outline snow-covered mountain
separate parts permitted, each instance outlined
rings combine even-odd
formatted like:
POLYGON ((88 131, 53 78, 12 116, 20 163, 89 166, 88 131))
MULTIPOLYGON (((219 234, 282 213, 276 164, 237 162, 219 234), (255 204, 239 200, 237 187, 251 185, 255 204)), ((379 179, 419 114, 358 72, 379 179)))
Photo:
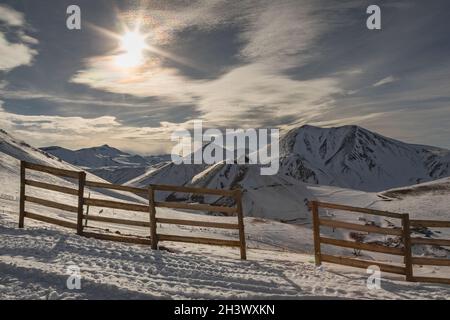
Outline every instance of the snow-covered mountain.
POLYGON ((162 162, 166 162, 170 160, 170 155, 146 156, 135 155, 124 152, 118 149, 105 144, 99 147, 85 148, 77 150, 71 150, 57 146, 45 147, 40 149, 74 165, 81 167, 110 182, 115 183, 122 184, 132 179, 145 173, 149 167, 156 165, 162 162))
POLYGON ((428 146, 410 144, 382 136, 357 126, 345 126, 333 128, 320 128, 307 125, 289 131, 280 140, 280 172, 301 181, 325 185, 330 185, 366 191, 379 191, 391 188, 415 184, 450 176, 450 150, 428 146))
MULTIPOLYGON (((357 126, 345 126, 334 128, 322 128, 306 125, 286 132, 280 139, 280 169, 277 177, 286 176, 302 182, 324 185, 328 185, 366 191, 380 191, 392 188, 411 185, 450 176, 450 150, 435 147, 411 144, 388 138, 357 126)), ((218 166, 176 164, 170 163, 157 170, 153 170, 133 180, 129 184, 140 186, 152 183, 161 183, 182 185, 194 183, 193 177, 200 174, 214 186, 220 188, 224 187, 228 188, 236 182, 236 178, 230 174, 232 165, 218 166), (221 166, 222 173, 217 176, 217 170, 221 166)), ((254 165, 236 165, 243 172, 247 172, 250 167, 259 167, 254 165)), ((255 175, 259 175, 258 170, 251 170, 255 175)))

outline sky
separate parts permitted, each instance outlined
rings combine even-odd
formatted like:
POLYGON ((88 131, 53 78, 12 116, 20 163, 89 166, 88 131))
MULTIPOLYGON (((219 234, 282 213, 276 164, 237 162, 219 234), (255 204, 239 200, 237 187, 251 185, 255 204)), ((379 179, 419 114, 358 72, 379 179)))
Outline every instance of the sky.
POLYGON ((450 42, 449 1, 406 1, 280 0, 276 1, 254 0, 229 1, 219 0, 178 1, 164 0, 121 1, 101 0, 0 0, 0 127, 38 147, 56 145, 73 149, 108 144, 124 150, 142 154, 168 153, 172 147, 171 134, 177 129, 190 128, 194 120, 202 120, 204 128, 279 128, 283 130, 307 124, 327 127, 354 124, 402 141, 450 148, 450 42), (375 4, 381 8, 381 30, 369 30, 366 26, 367 6, 375 4), (81 30, 68 30, 66 8, 74 3, 81 8, 81 30), (135 53, 124 45, 124 35, 131 32, 145 39, 145 48, 135 53))

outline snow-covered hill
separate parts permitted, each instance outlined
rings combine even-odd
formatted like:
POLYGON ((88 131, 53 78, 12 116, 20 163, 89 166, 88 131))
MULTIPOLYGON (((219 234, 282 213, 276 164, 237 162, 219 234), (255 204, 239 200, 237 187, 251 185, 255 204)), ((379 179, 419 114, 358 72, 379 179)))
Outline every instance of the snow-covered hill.
POLYGON ((55 156, 67 162, 82 168, 112 183, 122 184, 132 179, 145 173, 150 167, 170 160, 170 155, 144 156, 130 154, 107 145, 103 145, 98 147, 86 148, 75 150, 71 150, 56 146, 46 147, 40 148, 45 152, 55 156))
POLYGON ((24 160, 30 162, 51 166, 64 169, 80 171, 80 168, 61 160, 59 158, 30 145, 25 142, 10 135, 6 132, 0 129, 0 168, 2 175, 9 174, 14 174, 18 173, 19 164, 19 160, 24 160))
MULTIPOLYGON (((4 131, 0 129, 0 198, 5 198, 18 199, 19 192, 20 172, 20 160, 26 161, 58 168, 77 171, 82 171, 82 168, 70 164, 44 151, 29 145, 25 142, 10 135, 4 131)), ((34 171, 28 171, 26 175, 37 180, 74 188, 78 188, 77 182, 72 180, 34 171)), ((141 199, 140 197, 121 192, 106 190, 98 190, 104 198, 106 196, 127 200, 134 199, 141 199)), ((29 191, 34 196, 41 196, 48 199, 48 191, 31 187, 29 191)), ((73 203, 73 196, 60 194, 61 203, 73 203)), ((87 171, 87 179, 93 181, 106 182, 106 181, 87 171)), ((86 188, 86 192, 92 192, 97 195, 97 191, 92 191, 86 188)))

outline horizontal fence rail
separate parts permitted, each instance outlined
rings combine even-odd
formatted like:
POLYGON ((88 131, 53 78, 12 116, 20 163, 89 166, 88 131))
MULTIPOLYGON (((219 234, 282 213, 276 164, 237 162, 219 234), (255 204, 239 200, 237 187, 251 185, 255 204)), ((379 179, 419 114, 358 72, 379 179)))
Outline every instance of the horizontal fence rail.
POLYGON ((25 217, 31 219, 77 230, 77 234, 93 238, 139 244, 151 245, 153 249, 158 249, 158 241, 170 241, 236 247, 240 247, 241 259, 246 259, 246 250, 242 204, 242 195, 240 190, 221 190, 191 187, 163 185, 151 185, 147 188, 141 188, 94 181, 86 181, 86 173, 51 167, 22 161, 21 168, 19 227, 23 229, 25 217), (216 239, 163 234, 157 233, 157 223, 219 229, 238 230, 239 234, 239 240, 216 239), (235 207, 222 206, 206 204, 163 201, 157 202, 154 197, 156 191, 164 191, 194 194, 207 194, 234 198, 235 207), (156 217, 156 211, 157 207, 198 211, 217 212, 237 215, 237 223, 227 223, 208 221, 156 217), (151 234, 147 237, 115 235, 88 231, 84 230, 88 220, 97 222, 149 228, 151 234), (94 198, 84 196, 84 188, 106 189, 133 193, 148 198, 148 204, 142 204, 94 198), (42 199, 34 196, 26 195, 25 190, 26 186, 48 190, 70 195, 77 196, 79 202, 76 206, 56 202, 52 200, 42 199), (147 213, 149 217, 148 221, 101 216, 89 214, 89 207, 99 207, 147 213), (78 180, 78 189, 29 179, 26 178, 26 170, 31 170, 67 178, 73 178, 78 180), (76 214, 77 219, 76 223, 42 215, 25 210, 25 202, 33 203, 38 205, 70 212, 76 214), (83 207, 87 205, 87 210, 84 214, 83 207))

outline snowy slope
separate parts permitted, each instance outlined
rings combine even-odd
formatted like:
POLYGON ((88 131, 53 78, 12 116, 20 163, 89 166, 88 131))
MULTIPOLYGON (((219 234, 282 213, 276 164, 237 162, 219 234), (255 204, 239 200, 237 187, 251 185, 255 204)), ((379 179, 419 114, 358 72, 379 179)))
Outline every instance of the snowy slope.
POLYGON ((367 191, 377 191, 429 181, 450 175, 449 167, 450 161, 450 151, 434 147, 409 144, 382 136, 357 126, 345 126, 334 128, 322 128, 305 125, 290 131, 283 136, 280 142, 281 164, 280 169, 282 173, 302 181, 324 185, 330 185, 367 191))
POLYGON ((127 167, 129 166, 119 167, 114 166, 112 167, 107 167, 88 169, 87 170, 92 173, 114 184, 124 184, 133 179, 145 173, 150 168, 146 166, 127 167))
MULTIPOLYGON (((68 170, 81 171, 80 168, 65 162, 54 156, 29 145, 25 142, 10 135, 4 131, 0 129, 0 173, 2 178, 17 176, 19 175, 20 160, 24 160, 26 161, 68 170)), ((89 174, 88 177, 95 180, 99 180, 99 178, 89 174)))
MULTIPOLYGON (((24 160, 30 162, 68 170, 78 171, 82 171, 82 169, 66 162, 37 148, 33 147, 22 141, 8 134, 0 129, 0 197, 7 198, 17 199, 19 194, 20 170, 20 160, 24 160)), ((63 178, 39 172, 28 170, 26 176, 39 181, 75 188, 78 188, 77 181, 67 178, 63 178)), ((110 190, 99 190, 102 196, 118 197, 124 199, 141 199, 140 197, 110 190)), ((49 191, 32 187, 27 187, 31 195, 48 198, 49 191)), ((73 196, 55 193, 61 197, 61 203, 77 204, 73 196)), ((93 181, 106 182, 106 181, 88 172, 87 173, 87 179, 93 181)), ((98 192, 86 188, 86 193, 92 192, 94 195, 98 192)))

